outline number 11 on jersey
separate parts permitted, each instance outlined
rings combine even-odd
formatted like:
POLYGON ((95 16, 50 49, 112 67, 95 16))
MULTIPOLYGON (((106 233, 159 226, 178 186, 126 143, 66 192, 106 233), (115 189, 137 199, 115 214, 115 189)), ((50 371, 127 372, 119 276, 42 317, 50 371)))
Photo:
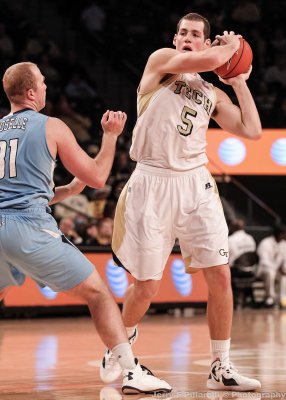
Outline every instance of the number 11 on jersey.
POLYGON ((8 150, 7 150, 9 145, 10 148, 9 163, 9 177, 12 178, 17 176, 16 165, 16 159, 19 139, 11 139, 9 140, 9 144, 8 146, 6 141, 2 140, 0 142, 0 179, 3 179, 5 175, 5 161, 7 156, 8 150))

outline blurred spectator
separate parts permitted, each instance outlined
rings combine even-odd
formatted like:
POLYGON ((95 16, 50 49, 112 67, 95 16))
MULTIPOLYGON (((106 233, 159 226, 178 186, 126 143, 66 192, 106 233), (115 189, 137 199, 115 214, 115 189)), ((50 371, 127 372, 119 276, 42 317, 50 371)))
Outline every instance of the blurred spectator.
POLYGON ((256 4, 256 2, 249 0, 239 0, 236 4, 231 15, 232 19, 237 22, 240 23, 250 23, 259 22, 261 19, 261 11, 260 7, 256 4))
POLYGON ((109 218, 104 218, 100 220, 99 219, 97 226, 97 235, 96 242, 97 240, 97 245, 111 245, 112 240, 113 226, 113 220, 109 218))
POLYGON ((262 36, 260 30, 257 28, 252 27, 249 31, 247 36, 247 40, 250 44, 254 54, 255 72, 257 74, 259 74, 259 71, 263 70, 267 62, 267 43, 262 36))
POLYGON ((259 243, 257 250, 259 258, 258 276, 262 278, 264 282, 266 294, 265 303, 266 306, 272 306, 281 301, 285 294, 281 292, 281 287, 284 287, 285 283, 281 284, 281 280, 286 280, 286 226, 283 225, 274 227, 272 235, 265 238, 259 243), (275 287, 277 281, 279 288, 277 293, 276 286, 275 287))
POLYGON ((106 184, 103 188, 97 189, 87 189, 88 191, 88 195, 91 200, 90 201, 90 211, 93 217, 97 219, 103 218, 104 214, 105 207, 107 203, 107 200, 110 194, 112 189, 110 185, 106 184))
POLYGON ((62 218, 59 223, 59 228, 66 238, 74 244, 77 245, 79 245, 83 243, 83 239, 82 238, 77 232, 75 229, 75 225, 73 220, 71 218, 65 217, 66 218, 62 218))
POLYGON ((98 245, 98 239, 97 241, 98 233, 97 222, 92 222, 87 226, 86 233, 86 239, 84 244, 87 245, 93 246, 94 245, 98 245))
POLYGON ((105 26, 106 14, 102 7, 99 6, 98 2, 92 0, 91 4, 82 11, 80 18, 84 26, 88 31, 92 33, 97 32, 102 32, 105 26))
POLYGON ((230 227, 229 244, 229 264, 231 268, 234 263, 242 254, 250 252, 255 252, 256 248, 256 244, 254 238, 250 234, 246 233, 245 228, 245 222, 241 219, 237 219, 232 223, 230 227))
POLYGON ((128 151, 124 149, 119 149, 116 153, 114 163, 112 169, 112 174, 115 178, 117 180, 127 179, 129 178, 132 171, 131 170, 132 162, 129 155, 128 151))
POLYGON ((4 23, 0 23, 0 54, 1 52, 4 57, 4 58, 8 58, 10 61, 15 54, 14 44, 12 40, 6 31, 6 26, 4 23))
POLYGON ((82 100, 93 99, 97 97, 97 93, 95 89, 83 78, 77 73, 74 73, 72 76, 65 89, 66 94, 71 98, 74 99, 82 100))
POLYGON ((87 228, 87 234, 85 244, 88 245, 98 246, 111 245, 113 229, 113 220, 110 218, 102 218, 96 223, 94 222, 90 224, 87 228))
POLYGON ((61 75, 64 85, 65 87, 67 84, 71 79, 74 74, 79 74, 80 76, 84 76, 87 74, 86 67, 80 59, 79 55, 77 51, 73 49, 68 49, 64 54, 64 56, 57 59, 56 62, 57 67, 61 75))
POLYGON ((72 107, 68 99, 65 95, 61 95, 58 102, 56 107, 57 111, 56 112, 57 116, 61 119, 71 128, 74 133, 76 138, 79 143, 86 143, 91 141, 91 137, 89 131, 90 126, 91 128, 91 121, 88 116, 84 116, 75 111, 72 107))
POLYGON ((285 27, 281 25, 274 27, 274 31, 272 39, 271 38, 270 43, 272 47, 272 51, 273 51, 280 54, 285 54, 286 52, 286 36, 285 27))
POLYGON ((270 84, 275 83, 280 85, 284 87, 286 87, 286 54, 285 54, 278 53, 274 55, 274 63, 267 68, 264 74, 264 78, 265 82, 270 84))
POLYGON ((28 58, 34 62, 37 62, 40 56, 43 52, 44 50, 44 46, 38 38, 36 32, 32 32, 28 37, 26 41, 25 50, 26 53, 28 58))
POLYGON ((75 195, 63 200, 62 202, 55 204, 54 209, 54 216, 58 219, 64 217, 68 217, 74 219, 76 218, 78 214, 82 214, 86 216, 90 216, 90 205, 86 195, 82 194, 75 195))
POLYGON ((114 220, 116 207, 116 202, 112 200, 108 200, 105 205, 104 212, 104 218, 112 218, 110 219, 114 220))
POLYGON ((47 31, 41 27, 31 27, 30 31, 26 37, 25 41, 24 52, 29 59, 34 60, 34 62, 38 63, 41 57, 45 55, 49 61, 52 60, 56 60, 62 57, 62 52, 60 48, 53 39, 52 40, 47 31))
POLYGON ((60 76, 59 73, 55 67, 51 64, 51 60, 49 55, 48 54, 44 54, 40 56, 39 67, 40 68, 47 81, 48 85, 50 86, 51 84, 57 86, 60 80, 60 76))
POLYGON ((263 126, 267 126, 271 127, 272 126, 273 118, 273 109, 275 101, 276 101, 277 93, 273 91, 270 91, 267 85, 264 81, 261 81, 257 87, 256 90, 257 94, 255 99, 256 99, 257 106, 259 111, 263 126))
POLYGON ((52 60, 57 59, 62 57, 62 51, 56 42, 52 39, 47 30, 46 30, 41 27, 37 29, 36 35, 38 40, 41 44, 43 48, 43 54, 45 54, 49 56, 52 60))
POLYGON ((75 225, 75 230, 83 239, 84 242, 86 238, 87 228, 89 225, 91 220, 90 216, 81 214, 82 213, 78 213, 73 220, 75 225))

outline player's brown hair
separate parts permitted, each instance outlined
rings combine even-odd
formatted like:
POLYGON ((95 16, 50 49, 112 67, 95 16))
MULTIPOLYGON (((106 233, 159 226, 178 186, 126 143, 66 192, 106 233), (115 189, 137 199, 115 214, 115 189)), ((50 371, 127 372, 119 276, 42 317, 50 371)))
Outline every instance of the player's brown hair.
POLYGON ((196 21, 202 21, 204 25, 204 31, 203 29, 204 35, 204 39, 209 39, 211 30, 209 21, 204 17, 199 14, 195 13, 188 13, 180 19, 177 25, 177 34, 179 31, 181 23, 183 20, 196 21))

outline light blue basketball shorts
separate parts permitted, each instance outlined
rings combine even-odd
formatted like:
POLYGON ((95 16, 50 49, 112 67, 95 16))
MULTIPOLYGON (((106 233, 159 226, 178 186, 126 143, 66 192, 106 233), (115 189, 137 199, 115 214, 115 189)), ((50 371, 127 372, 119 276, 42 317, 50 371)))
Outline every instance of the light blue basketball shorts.
POLYGON ((74 287, 89 277, 94 270, 94 265, 72 244, 67 240, 58 228, 57 224, 54 218, 46 212, 45 208, 36 208, 24 210, 0 210, 0 291, 8 286, 20 286, 24 281, 27 275, 39 283, 49 287, 55 291, 65 291, 74 287))

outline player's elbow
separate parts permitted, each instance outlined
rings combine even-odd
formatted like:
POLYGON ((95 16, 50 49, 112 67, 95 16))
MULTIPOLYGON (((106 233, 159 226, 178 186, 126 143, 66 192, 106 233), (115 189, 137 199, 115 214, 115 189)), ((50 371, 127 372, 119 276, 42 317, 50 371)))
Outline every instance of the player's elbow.
POLYGON ((105 180, 98 180, 97 179, 96 184, 95 188, 97 189, 100 189, 104 187, 105 185, 105 180))
POLYGON ((259 140, 262 136, 262 131, 258 132, 253 135, 253 140, 259 140))
POLYGON ((105 180, 101 179, 100 179, 97 177, 92 178, 92 176, 86 183, 86 184, 91 187, 96 189, 100 189, 104 187, 105 185, 105 180))
POLYGON ((253 140, 259 140, 262 136, 262 129, 254 129, 251 133, 250 138, 253 140))

